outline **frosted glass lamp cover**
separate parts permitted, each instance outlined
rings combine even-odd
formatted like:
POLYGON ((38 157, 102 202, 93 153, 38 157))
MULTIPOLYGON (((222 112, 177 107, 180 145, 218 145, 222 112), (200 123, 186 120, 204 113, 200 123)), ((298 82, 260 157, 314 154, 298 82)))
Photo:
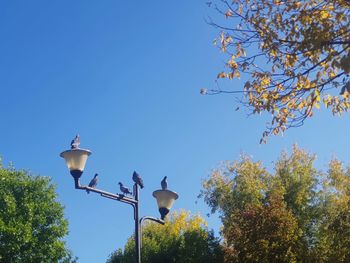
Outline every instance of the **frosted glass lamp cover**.
POLYGON ((61 157, 65 159, 67 166, 73 176, 74 171, 82 173, 84 170, 86 162, 88 157, 91 153, 91 151, 77 148, 78 149, 73 149, 65 151, 60 154, 61 157))
POLYGON ((159 210, 161 214, 163 220, 170 210, 174 202, 178 197, 178 194, 172 191, 168 190, 157 190, 153 192, 153 196, 156 198, 159 210))

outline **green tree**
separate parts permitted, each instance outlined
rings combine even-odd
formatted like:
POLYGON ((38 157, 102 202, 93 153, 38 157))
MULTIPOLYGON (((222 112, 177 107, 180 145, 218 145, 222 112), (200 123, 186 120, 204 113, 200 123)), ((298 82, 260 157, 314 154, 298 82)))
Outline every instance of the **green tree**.
MULTIPOLYGON (((208 230, 206 223, 200 216, 192 216, 187 212, 183 212, 171 214, 164 225, 160 225, 153 222, 148 222, 143 226, 142 237, 142 261, 151 263, 176 262, 205 262, 223 262, 223 254, 219 240, 215 238, 213 232, 208 230)), ((134 239, 132 235, 128 240, 123 251, 120 249, 113 253, 107 261, 109 263, 122 263, 135 262, 135 256, 134 239)))
POLYGON ((69 250, 65 247, 65 243, 61 240, 68 232, 67 226, 68 222, 64 219, 63 206, 58 202, 54 187, 51 183, 49 177, 34 176, 25 171, 19 170, 12 168, 4 168, 0 163, 0 262, 13 263, 29 263, 76 262, 69 250))
POLYGON ((349 246, 350 238, 350 168, 344 169, 339 161, 334 160, 330 163, 328 172, 317 171, 314 167, 314 156, 294 146, 291 155, 283 153, 275 165, 273 173, 268 172, 261 162, 255 162, 248 157, 243 156, 240 160, 228 164, 221 168, 214 171, 209 178, 204 181, 201 195, 214 213, 218 211, 223 224, 222 233, 224 240, 225 258, 227 262, 339 262, 348 262, 350 258, 349 246))
POLYGON ((340 114, 350 108, 350 81, 348 77, 350 72, 350 2, 346 0, 332 0, 328 1, 318 0, 215 0, 207 4, 216 10, 221 17, 207 22, 220 30, 220 35, 216 41, 226 58, 226 69, 218 74, 218 78, 232 79, 241 77, 246 81, 242 87, 234 90, 210 89, 202 89, 201 94, 214 94, 223 93, 244 94, 240 101, 255 113, 267 112, 272 115, 272 120, 263 134, 262 143, 269 134, 277 134, 283 132, 288 128, 302 125, 305 119, 312 116, 315 108, 318 109, 322 103, 328 108, 332 109, 333 114, 340 114), (343 87, 341 93, 338 87, 343 87))
POLYGON ((323 186, 326 190, 324 191, 322 207, 320 209, 322 213, 319 222, 319 226, 318 241, 316 253, 320 256, 323 262, 350 262, 350 253, 349 249, 350 245, 350 167, 344 170, 342 163, 335 159, 330 162, 329 169, 323 184, 323 186))

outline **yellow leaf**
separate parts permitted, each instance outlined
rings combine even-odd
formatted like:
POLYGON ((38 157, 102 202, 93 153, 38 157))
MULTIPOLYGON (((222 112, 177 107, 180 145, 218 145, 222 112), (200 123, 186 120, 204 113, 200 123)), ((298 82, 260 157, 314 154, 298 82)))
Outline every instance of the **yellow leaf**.
POLYGON ((225 14, 225 16, 226 18, 231 17, 233 16, 233 12, 230 10, 228 10, 225 14))
POLYGON ((261 85, 264 86, 268 86, 269 85, 271 80, 270 77, 266 76, 264 76, 261 80, 261 85))
POLYGON ((226 77, 226 73, 224 72, 222 72, 218 74, 217 77, 218 78, 225 78, 226 77))
POLYGON ((270 53, 271 56, 276 57, 277 57, 278 54, 277 53, 276 49, 272 49, 270 53))
POLYGON ((251 102, 253 100, 253 96, 252 92, 249 92, 249 98, 251 102))
POLYGON ((320 19, 328 19, 332 17, 332 16, 328 11, 322 10, 319 15, 320 19))

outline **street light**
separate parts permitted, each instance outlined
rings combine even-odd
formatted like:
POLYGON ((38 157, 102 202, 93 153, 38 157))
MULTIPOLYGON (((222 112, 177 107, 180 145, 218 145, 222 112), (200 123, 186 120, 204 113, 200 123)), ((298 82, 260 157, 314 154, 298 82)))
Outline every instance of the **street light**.
POLYGON ((72 150, 68 150, 61 153, 60 156, 65 159, 67 165, 69 170, 75 181, 75 188, 79 189, 79 180, 84 170, 87 159, 90 154, 91 156, 91 151, 83 149, 75 148, 70 149, 72 150))
POLYGON ((122 202, 131 205, 134 211, 135 233, 135 237, 136 259, 138 263, 141 263, 141 225, 144 220, 150 220, 164 225, 164 221, 165 217, 169 212, 174 202, 179 197, 176 193, 167 189, 157 190, 153 192, 153 195, 157 200, 159 211, 161 215, 161 219, 148 216, 145 216, 139 219, 139 185, 143 189, 143 184, 142 180, 136 172, 134 172, 133 177, 134 184, 133 186, 132 197, 127 196, 125 191, 123 194, 115 194, 95 188, 96 184, 92 186, 80 185, 80 179, 83 173, 87 159, 91 154, 90 150, 79 148, 80 142, 80 138, 78 134, 71 143, 71 149, 62 152, 60 156, 65 159, 68 168, 74 179, 76 189, 84 190, 88 192, 94 192, 99 194, 103 197, 122 202))
POLYGON ((178 197, 178 194, 172 191, 168 190, 157 190, 153 192, 153 196, 157 199, 157 202, 160 214, 161 214, 161 218, 163 221, 165 217, 169 212, 174 202, 178 197))

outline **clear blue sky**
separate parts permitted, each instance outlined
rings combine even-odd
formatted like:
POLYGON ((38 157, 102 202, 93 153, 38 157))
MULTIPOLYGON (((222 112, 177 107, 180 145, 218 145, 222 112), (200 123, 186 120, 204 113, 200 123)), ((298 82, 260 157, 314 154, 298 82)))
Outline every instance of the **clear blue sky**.
MULTIPOLYGON (((138 171, 144 179, 146 187, 141 192, 141 214, 158 216, 157 206, 151 192, 159 187, 160 181, 165 174, 169 177, 169 187, 180 195, 173 209, 185 209, 204 215, 210 211, 201 201, 196 204, 202 181, 221 161, 237 159, 242 152, 252 155, 255 160, 263 160, 269 167, 282 150, 289 150, 294 143, 317 154, 317 166, 324 170, 328 161, 335 155, 347 163, 349 156, 349 115, 334 119, 330 113, 320 111, 301 128, 288 131, 283 137, 272 137, 267 145, 259 145, 260 136, 264 129, 266 118, 258 116, 247 118, 245 112, 235 112, 234 98, 227 96, 201 96, 198 89, 213 86, 216 75, 223 67, 223 57, 212 44, 217 32, 203 21, 206 16, 213 13, 207 7, 204 1, 87 1, 11 1, 0 2, 0 114, 1 118, 0 141, 0 152, 6 164, 13 162, 16 168, 28 169, 34 173, 49 176, 56 185, 60 201, 64 204, 70 232, 66 240, 69 247, 82 263, 104 262, 111 252, 124 245, 126 240, 133 232, 132 210, 127 205, 75 190, 72 179, 59 153, 69 147, 70 140, 79 132, 81 136, 82 146, 93 151, 82 179, 87 184, 95 171, 100 174, 100 188, 114 192, 118 191, 117 182, 121 181, 130 186, 133 169, 138 171)), ((208 218, 210 228, 219 229, 220 223, 216 215, 208 218)), ((243 85, 235 79, 230 85, 243 85)))

